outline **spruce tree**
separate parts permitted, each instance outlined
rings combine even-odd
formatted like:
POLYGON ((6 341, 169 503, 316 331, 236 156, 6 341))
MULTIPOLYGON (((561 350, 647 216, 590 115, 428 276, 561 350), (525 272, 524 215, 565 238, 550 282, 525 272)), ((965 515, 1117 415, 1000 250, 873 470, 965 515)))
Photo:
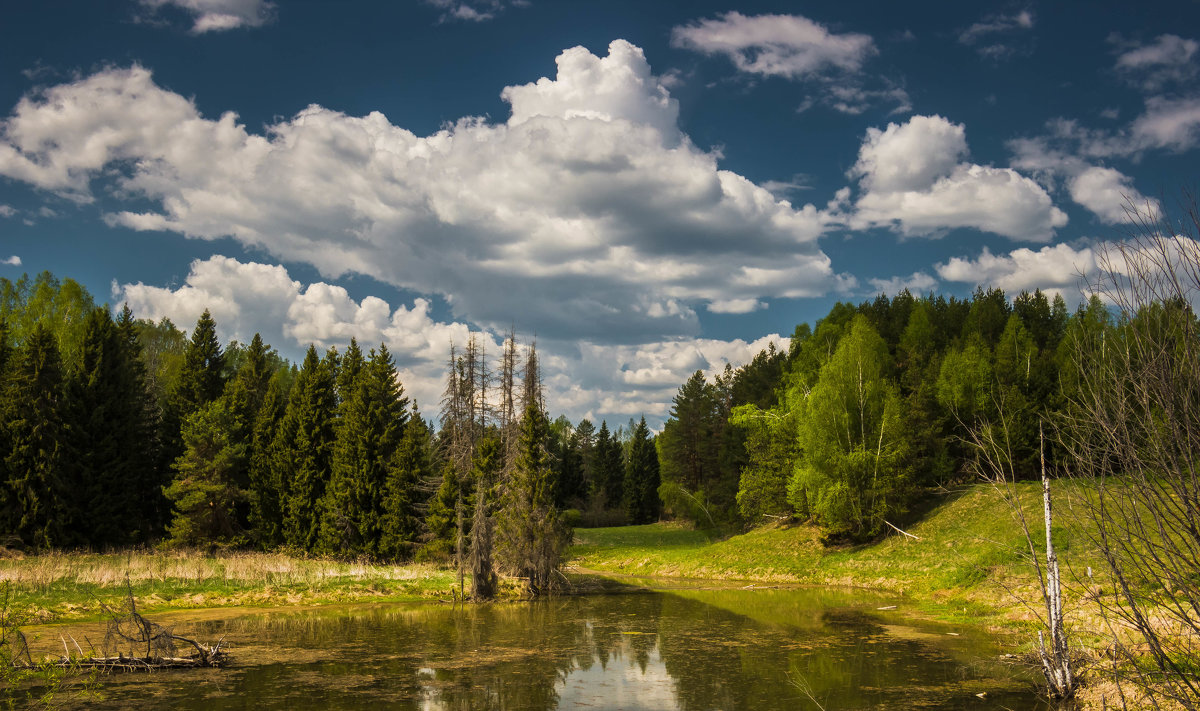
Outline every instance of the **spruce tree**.
POLYGON ((74 522, 64 543, 100 546, 109 546, 127 543, 127 525, 137 515, 132 499, 137 483, 126 459, 128 442, 122 440, 122 430, 133 406, 127 402, 131 394, 122 387, 126 378, 118 333, 106 308, 96 308, 88 315, 81 344, 77 352, 79 358, 66 382, 63 413, 64 445, 69 452, 63 466, 66 488, 71 498, 61 503, 73 511, 69 516, 74 522))
POLYGON ((272 457, 278 454, 273 445, 281 421, 284 415, 288 400, 285 390, 285 371, 274 372, 270 379, 253 425, 248 469, 250 488, 248 495, 249 509, 249 524, 252 536, 261 548, 268 549, 282 544, 283 499, 286 493, 283 486, 282 470, 274 467, 272 457))
POLYGON ((601 428, 597 434, 593 452, 592 470, 594 475, 595 496, 600 497, 605 508, 616 509, 622 507, 625 470, 621 445, 610 434, 606 421, 602 421, 601 428))
POLYGON ((382 557, 393 559, 411 559, 421 528, 421 519, 419 514, 420 496, 419 485, 432 474, 430 456, 430 434, 419 413, 415 409, 405 426, 398 446, 390 462, 384 488, 383 513, 380 526, 379 552, 382 557))
POLYGON ((182 419, 216 399, 224 392, 224 357, 216 332, 216 326, 207 308, 198 320, 186 350, 179 378, 174 391, 174 402, 178 416, 182 419))
POLYGON ((162 486, 169 481, 169 473, 161 464, 161 444, 159 436, 159 410, 143 360, 143 353, 137 324, 128 305, 124 305, 116 321, 124 396, 123 426, 119 435, 132 482, 128 485, 132 494, 131 500, 132 510, 128 512, 127 529, 132 540, 144 542, 158 534, 166 521, 169 508, 162 492, 162 486))
POLYGON ((66 519, 60 503, 66 496, 63 483, 62 417, 61 408, 63 377, 58 348, 52 333, 45 325, 37 324, 13 357, 4 388, 0 417, 8 450, 3 453, 3 499, 0 503, 0 531, 17 536, 25 545, 41 550, 55 546, 62 542, 64 530, 74 523, 66 519))
POLYGON ((661 505, 658 495, 660 480, 658 455, 643 416, 633 430, 623 486, 625 511, 631 524, 642 524, 654 522, 658 519, 661 505))
POLYGON ((343 361, 339 379, 342 398, 336 438, 333 449, 331 479, 322 503, 321 549, 325 551, 377 555, 379 550, 384 491, 390 465, 403 433, 407 403, 390 354, 383 345, 379 351, 372 349, 367 360, 363 359, 356 342, 352 341, 343 361))
POLYGON ((306 551, 314 550, 320 523, 318 506, 329 477, 336 411, 334 385, 336 374, 332 368, 337 356, 331 351, 325 359, 318 358, 315 347, 310 346, 290 394, 287 408, 272 446, 273 477, 280 482, 282 510, 282 539, 287 546, 306 551))

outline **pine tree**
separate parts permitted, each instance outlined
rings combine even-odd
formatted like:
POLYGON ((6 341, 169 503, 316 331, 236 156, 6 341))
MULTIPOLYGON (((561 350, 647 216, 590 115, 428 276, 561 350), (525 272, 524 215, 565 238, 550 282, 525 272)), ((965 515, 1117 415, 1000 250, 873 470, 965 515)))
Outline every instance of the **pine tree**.
POLYGON ((64 512, 59 503, 66 497, 63 484, 62 416, 61 407, 63 380, 59 351, 52 333, 46 326, 37 324, 13 357, 4 388, 0 415, 7 452, 3 453, 3 498, 0 502, 0 531, 16 536, 27 545, 40 550, 60 544, 64 530, 74 523, 64 519, 64 512))
POLYGON ((654 522, 658 519, 661 505, 658 495, 660 480, 658 454, 643 416, 633 430, 623 487, 626 514, 631 524, 642 524, 654 522))
POLYGON ((238 414, 246 407, 241 401, 249 396, 240 381, 236 381, 227 394, 196 411, 185 420, 182 434, 185 450, 175 464, 177 476, 163 492, 173 504, 175 513, 169 528, 170 541, 175 545, 194 546, 209 544, 232 546, 243 544, 244 538, 237 512, 247 493, 236 484, 247 465, 248 426, 238 414))
POLYGON ((699 523, 712 524, 712 514, 706 506, 695 506, 697 502, 723 489, 721 460, 723 439, 727 414, 722 405, 732 385, 733 376, 731 370, 718 377, 716 385, 708 383, 702 371, 698 370, 680 388, 662 433, 658 438, 662 467, 662 480, 668 484, 663 494, 673 515, 689 518, 699 523))

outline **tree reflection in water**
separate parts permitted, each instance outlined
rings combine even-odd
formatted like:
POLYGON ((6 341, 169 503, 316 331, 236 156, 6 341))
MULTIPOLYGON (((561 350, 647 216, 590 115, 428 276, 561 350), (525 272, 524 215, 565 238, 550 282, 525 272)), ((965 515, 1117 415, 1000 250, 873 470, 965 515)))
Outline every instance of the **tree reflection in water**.
POLYGON ((907 708, 940 709, 1035 708, 1029 681, 983 660, 998 654, 982 634, 953 637, 927 625, 907 628, 899 617, 879 617, 862 595, 801 590, 724 590, 557 598, 534 602, 455 607, 444 605, 381 605, 256 614, 178 625, 177 630, 206 638, 225 634, 233 644, 234 666, 224 670, 116 677, 105 681, 104 699, 87 707, 121 708, 137 699, 181 709, 241 706, 258 711, 311 708, 444 710, 593 708, 612 709, 798 709, 812 704, 792 683, 799 677, 826 708, 907 708))

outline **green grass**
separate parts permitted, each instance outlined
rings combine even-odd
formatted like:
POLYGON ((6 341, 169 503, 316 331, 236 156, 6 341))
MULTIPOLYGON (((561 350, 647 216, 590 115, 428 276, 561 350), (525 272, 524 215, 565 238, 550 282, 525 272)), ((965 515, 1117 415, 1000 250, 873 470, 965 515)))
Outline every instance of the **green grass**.
MULTIPOLYGON (((947 619, 1003 616, 1017 626, 1034 618, 1020 600, 1038 600, 1036 583, 1028 562, 1028 547, 1012 509, 994 487, 979 485, 935 496, 925 503, 920 520, 895 522, 920 540, 893 534, 869 545, 832 547, 822 545, 819 531, 811 525, 767 526, 721 541, 709 541, 702 533, 666 524, 577 531, 572 563, 581 569, 620 575, 861 587, 908 595, 916 605, 947 619)), ((1054 537, 1064 564, 1082 570, 1089 565, 1099 568, 1102 562, 1081 530, 1056 523, 1054 537)), ((1044 552, 1040 483, 1018 483, 1012 490, 1027 516, 1039 554, 1044 552)), ((1067 484, 1055 495, 1057 508, 1062 512, 1071 488, 1067 484)))

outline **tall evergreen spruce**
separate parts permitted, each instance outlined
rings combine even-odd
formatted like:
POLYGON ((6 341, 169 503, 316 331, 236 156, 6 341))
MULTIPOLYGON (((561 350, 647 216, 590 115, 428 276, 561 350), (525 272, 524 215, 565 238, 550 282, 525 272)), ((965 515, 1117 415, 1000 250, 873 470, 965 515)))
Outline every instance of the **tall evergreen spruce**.
POLYGON ((406 559, 411 558, 422 527, 419 509, 421 502, 419 488, 422 482, 432 475, 432 464, 430 460, 430 433, 419 413, 414 409, 405 426, 397 448, 390 462, 384 487, 383 512, 380 531, 379 552, 382 557, 393 559, 406 559))
POLYGON ((230 398, 230 405, 236 408, 239 425, 237 444, 245 448, 245 463, 234 471, 235 480, 231 483, 245 494, 241 497, 236 513, 238 528, 247 532, 254 526, 251 522, 254 490, 252 467, 257 454, 255 435, 259 412, 266 398, 273 372, 268 347, 257 332, 251 342, 242 352, 240 364, 233 378, 227 382, 223 397, 230 398))
POLYGON ((216 326, 207 308, 198 320, 185 353, 180 377, 174 392, 175 405, 181 420, 221 396, 224 389, 224 357, 216 332, 216 326))
POLYGON ((134 376, 117 328, 106 308, 96 308, 88 315, 78 353, 79 358, 66 382, 64 402, 64 446, 70 451, 63 468, 70 499, 61 503, 73 509, 72 522, 65 543, 103 547, 132 543, 133 526, 143 517, 136 500, 143 477, 131 455, 136 455, 143 443, 129 437, 137 434, 145 414, 140 396, 145 384, 134 376))
POLYGON ((126 525, 133 541, 148 541, 160 532, 167 518, 168 507, 161 488, 169 479, 169 472, 162 466, 159 433, 159 408, 151 389, 143 359, 143 354, 136 321, 128 305, 124 305, 116 321, 116 326, 124 377, 122 383, 126 397, 123 413, 124 426, 119 436, 132 480, 127 486, 132 490, 132 510, 127 513, 126 525))
POLYGON ((315 347, 310 346, 290 394, 288 405, 272 447, 273 475, 280 482, 282 509, 282 539, 286 545, 305 551, 314 550, 319 529, 319 504, 329 477, 336 411, 334 384, 336 374, 332 368, 337 355, 329 355, 324 359, 318 358, 315 347))
POLYGON ((168 385, 169 392, 163 412, 160 433, 162 445, 162 457, 167 467, 172 467, 176 459, 183 453, 182 430, 188 416, 219 397, 224 389, 224 358, 216 333, 215 324, 207 308, 198 320, 184 351, 177 377, 168 385))
POLYGON ((284 388, 284 371, 280 370, 271 376, 254 422, 251 438, 252 443, 248 469, 250 488, 248 495, 249 507, 249 525, 252 536, 259 546, 266 549, 282 544, 283 499, 285 492, 283 485, 283 469, 274 465, 273 457, 281 454, 274 446, 275 439, 285 412, 288 400, 284 388))
POLYGON ((619 442, 610 434, 606 421, 602 421, 601 428, 597 434, 593 452, 593 460, 592 468, 596 491, 594 495, 602 498, 606 509, 620 509, 624 498, 623 485, 625 474, 622 449, 619 442))
POLYGON ((323 552, 378 555, 384 494, 389 467, 403 433, 407 404, 390 354, 383 345, 379 351, 372 350, 365 361, 356 342, 352 341, 343 359, 339 378, 341 398, 336 438, 333 450, 331 476, 322 504, 322 517, 319 547, 323 552))
POLYGON ((657 494, 660 483, 659 462, 654 443, 643 416, 633 431, 625 472, 624 487, 624 503, 627 516, 631 524, 641 524, 654 522, 658 519, 661 504, 657 494))
POLYGON ((63 382, 62 367, 54 335, 43 324, 37 324, 13 357, 4 388, 0 417, 8 450, 3 453, 3 498, 0 502, 0 533, 16 536, 24 545, 39 549, 45 549, 61 544, 63 531, 72 522, 64 520, 64 510, 59 504, 65 497, 62 467, 64 453, 62 448, 63 434, 61 406, 63 382))

